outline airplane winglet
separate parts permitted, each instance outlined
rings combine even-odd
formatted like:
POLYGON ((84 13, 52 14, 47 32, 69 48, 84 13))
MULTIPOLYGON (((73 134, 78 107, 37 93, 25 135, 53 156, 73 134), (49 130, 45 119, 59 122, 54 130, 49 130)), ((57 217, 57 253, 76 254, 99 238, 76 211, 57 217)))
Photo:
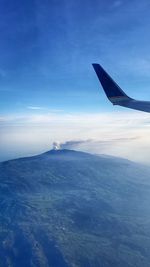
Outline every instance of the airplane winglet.
POLYGON ((99 64, 95 63, 92 64, 95 71, 102 86, 107 97, 111 102, 113 105, 117 105, 132 109, 141 111, 148 112, 150 113, 150 101, 141 101, 131 98, 127 95, 125 93, 117 84, 108 74, 99 64))
POLYGON ((95 63, 92 63, 93 67, 102 86, 106 95, 108 98, 114 105, 119 103, 120 102, 125 101, 132 98, 129 98, 125 93, 116 83, 108 74, 99 64, 95 63))

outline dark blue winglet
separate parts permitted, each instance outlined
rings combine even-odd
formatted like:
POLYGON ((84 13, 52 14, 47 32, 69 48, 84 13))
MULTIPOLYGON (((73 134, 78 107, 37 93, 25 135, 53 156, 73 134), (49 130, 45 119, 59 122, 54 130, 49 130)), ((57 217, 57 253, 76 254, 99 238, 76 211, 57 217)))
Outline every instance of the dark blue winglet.
POLYGON ((108 74, 99 64, 93 63, 95 64, 92 64, 100 82, 109 100, 113 103, 117 101, 118 100, 123 101, 121 100, 127 99, 125 100, 130 99, 124 92, 108 74))
POLYGON ((132 109, 141 111, 148 112, 150 113, 150 101, 142 101, 136 100, 127 96, 124 92, 108 74, 99 64, 93 63, 95 64, 92 64, 100 82, 108 98, 111 102, 113 105, 117 105, 132 109))

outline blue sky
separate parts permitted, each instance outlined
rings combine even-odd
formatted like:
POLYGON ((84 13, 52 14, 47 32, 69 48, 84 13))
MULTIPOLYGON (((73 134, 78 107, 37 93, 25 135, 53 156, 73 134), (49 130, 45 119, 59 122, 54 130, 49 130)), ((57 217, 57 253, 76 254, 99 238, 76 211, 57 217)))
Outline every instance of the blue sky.
POLYGON ((0 75, 1 113, 18 112, 25 112, 32 106, 37 106, 46 107, 54 109, 63 109, 67 111, 85 110, 96 111, 109 108, 107 101, 101 101, 104 95, 99 93, 99 85, 91 66, 91 62, 100 62, 112 75, 131 95, 143 98, 150 98, 150 92, 149 88, 150 80, 150 52, 149 48, 150 38, 150 20, 149 11, 150 5, 149 1, 97 1, 87 0, 86 3, 82 1, 65 0, 57 1, 18 1, 1 1, 0 17, 1 22, 0 63, 0 75))
MULTIPOLYGON (((90 63, 95 62, 101 63, 104 67, 127 93, 134 97, 141 99, 150 99, 150 18, 149 14, 150 4, 148 0, 141 1, 103 0, 88 1, 74 0, 29 0, 2 0, 0 11, 0 30, 1 34, 0 51, 0 113, 2 138, 6 137, 6 128, 11 133, 13 127, 19 127, 17 123, 19 117, 26 130, 26 122, 30 117, 43 116, 47 118, 48 114, 58 115, 77 114, 103 114, 109 112, 113 114, 117 112, 127 113, 130 112, 120 108, 114 109, 105 97, 90 63)), ((70 139, 75 137, 65 134, 64 139, 70 139)), ((55 139, 55 136, 50 132, 50 140, 55 139)), ((15 141, 10 134, 8 137, 9 140, 15 141)), ((15 132, 19 132, 19 128, 15 128, 15 132)), ((80 138, 80 134, 76 137, 80 138)), ((42 127, 39 123, 39 128, 42 127)))

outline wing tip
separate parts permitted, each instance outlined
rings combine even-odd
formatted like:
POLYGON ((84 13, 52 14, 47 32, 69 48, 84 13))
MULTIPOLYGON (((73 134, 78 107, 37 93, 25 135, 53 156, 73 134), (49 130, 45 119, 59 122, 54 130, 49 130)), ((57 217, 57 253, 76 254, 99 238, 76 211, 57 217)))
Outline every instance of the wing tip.
POLYGON ((99 66, 101 67, 102 66, 98 63, 92 63, 93 68, 94 67, 99 66))
POLYGON ((123 101, 129 99, 129 98, 126 94, 119 86, 103 68, 100 64, 96 63, 92 63, 94 69, 101 84, 108 99, 114 104, 118 104, 118 103, 123 101))
POLYGON ((94 69, 98 76, 98 73, 102 73, 101 74, 105 72, 102 66, 98 63, 92 63, 92 65, 94 69))

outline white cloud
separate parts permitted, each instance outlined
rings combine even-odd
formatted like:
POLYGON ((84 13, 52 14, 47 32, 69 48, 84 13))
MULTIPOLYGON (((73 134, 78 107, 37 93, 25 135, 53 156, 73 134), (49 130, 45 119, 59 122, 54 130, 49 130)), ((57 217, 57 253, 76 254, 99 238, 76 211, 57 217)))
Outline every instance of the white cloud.
POLYGON ((44 111, 54 113, 59 113, 64 111, 61 109, 50 109, 46 107, 40 106, 27 106, 27 109, 31 110, 40 111, 44 111))
POLYGON ((28 109, 35 110, 41 110, 46 109, 44 107, 36 106, 27 106, 28 109))
POLYGON ((1 127, 1 144, 0 142, 1 159, 10 158, 41 153, 52 148, 52 143, 57 140, 61 143, 65 143, 67 141, 78 141, 83 140, 84 142, 76 145, 72 148, 94 153, 107 154, 124 157, 132 160, 150 163, 149 159, 150 157, 150 142, 149 138, 150 134, 150 119, 149 114, 138 112, 118 112, 120 113, 83 114, 85 113, 71 114, 53 114, 55 113, 40 114, 36 115, 34 114, 18 116, 12 115, 10 116, 0 117, 1 127), (87 140, 93 140, 88 143, 87 140))

